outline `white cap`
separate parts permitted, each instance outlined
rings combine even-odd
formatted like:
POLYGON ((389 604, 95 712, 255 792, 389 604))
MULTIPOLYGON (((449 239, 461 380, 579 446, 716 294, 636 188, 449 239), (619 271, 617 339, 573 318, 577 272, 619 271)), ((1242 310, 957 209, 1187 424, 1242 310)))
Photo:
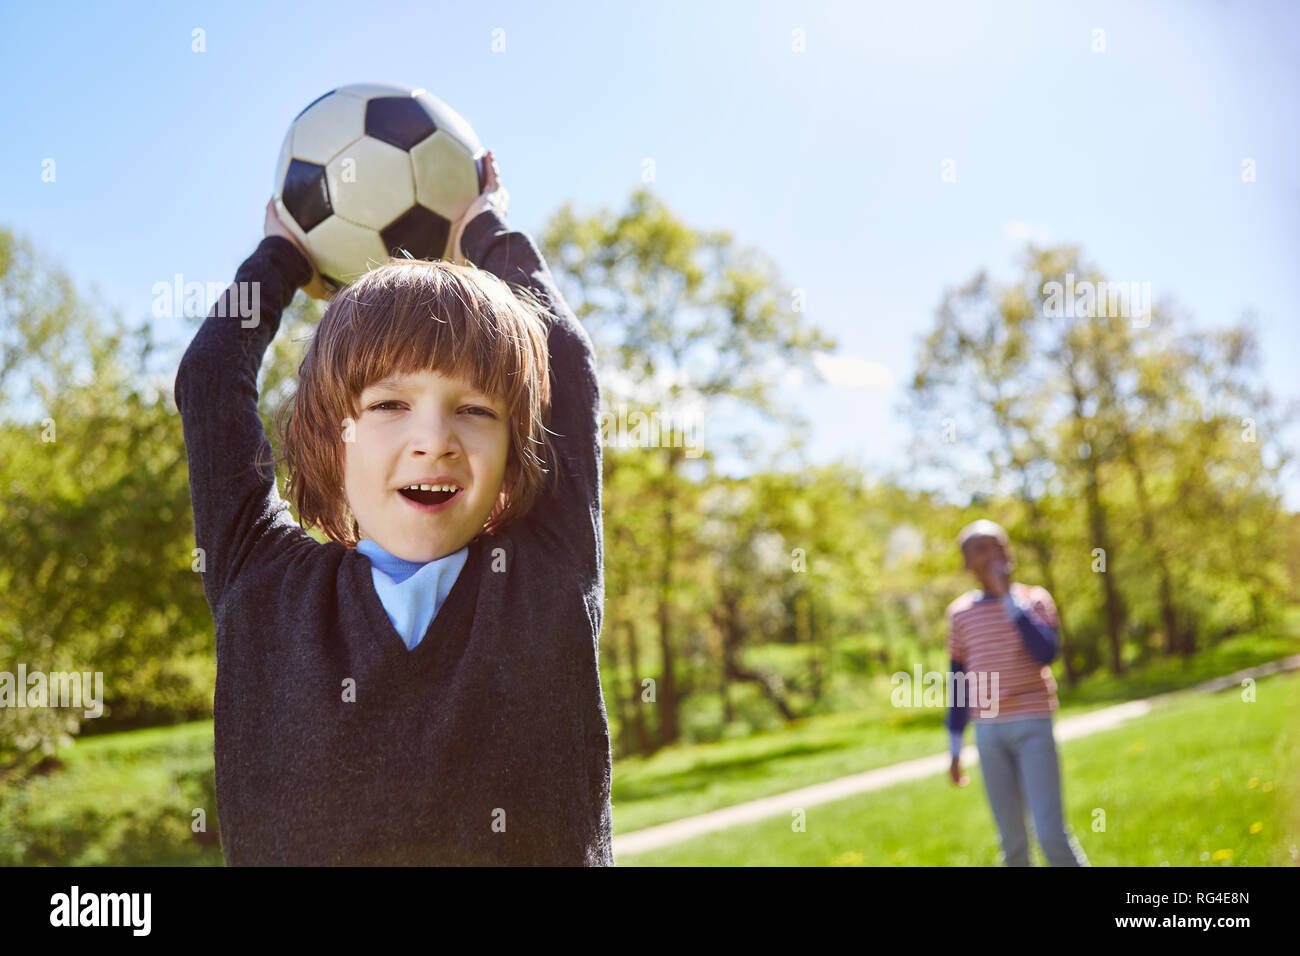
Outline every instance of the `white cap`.
POLYGON ((999 524, 987 519, 980 519, 964 527, 958 537, 959 546, 964 550, 964 545, 970 538, 978 536, 989 536, 998 539, 1008 549, 1010 545, 1009 538, 1005 530, 999 524))

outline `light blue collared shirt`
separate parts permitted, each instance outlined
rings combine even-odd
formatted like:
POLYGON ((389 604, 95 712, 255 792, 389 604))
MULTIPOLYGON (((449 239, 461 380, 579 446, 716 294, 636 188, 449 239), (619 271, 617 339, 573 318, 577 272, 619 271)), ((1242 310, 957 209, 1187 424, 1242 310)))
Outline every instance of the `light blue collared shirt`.
POLYGON ((372 540, 362 539, 355 548, 371 560, 374 585, 390 620, 410 651, 418 645, 452 589, 467 560, 468 545, 453 553, 426 563, 408 561, 392 554, 372 540))

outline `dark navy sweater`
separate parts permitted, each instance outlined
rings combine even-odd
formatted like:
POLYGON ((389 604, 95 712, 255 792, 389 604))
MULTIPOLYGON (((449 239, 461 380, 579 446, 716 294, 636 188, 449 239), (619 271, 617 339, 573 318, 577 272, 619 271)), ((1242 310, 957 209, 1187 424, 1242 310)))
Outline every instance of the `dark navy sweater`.
POLYGON ((550 422, 560 473, 520 523, 471 541, 465 566, 423 639, 409 652, 375 590, 368 557, 337 542, 321 544, 303 532, 278 494, 273 470, 252 464, 272 452, 258 416, 256 380, 267 346, 278 330, 282 310, 311 275, 306 258, 283 237, 267 237, 237 271, 236 283, 260 282, 258 323, 243 328, 232 286, 200 327, 179 366, 174 390, 187 448, 197 547, 204 552, 203 584, 216 627, 217 673, 214 703, 216 792, 222 848, 227 864, 501 864, 612 865, 611 750, 597 662, 603 603, 599 397, 592 343, 559 294, 534 242, 489 210, 467 225, 461 247, 475 265, 538 294, 551 310, 548 338, 553 396, 550 422))

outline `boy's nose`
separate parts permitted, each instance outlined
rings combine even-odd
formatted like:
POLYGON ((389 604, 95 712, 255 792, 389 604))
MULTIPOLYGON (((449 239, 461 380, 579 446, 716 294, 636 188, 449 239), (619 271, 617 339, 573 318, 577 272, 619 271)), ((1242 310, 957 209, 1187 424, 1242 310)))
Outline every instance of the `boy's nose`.
POLYGON ((439 413, 428 415, 418 419, 410 441, 412 446, 429 454, 439 454, 456 445, 455 431, 447 417, 439 413))

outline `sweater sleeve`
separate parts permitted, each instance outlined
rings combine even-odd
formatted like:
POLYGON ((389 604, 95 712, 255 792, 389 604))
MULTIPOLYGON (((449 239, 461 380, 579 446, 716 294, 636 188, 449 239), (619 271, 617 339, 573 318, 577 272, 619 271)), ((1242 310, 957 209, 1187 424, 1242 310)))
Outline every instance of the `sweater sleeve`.
POLYGON ((1031 604, 1027 606, 1009 592, 1002 601, 1009 617, 1016 626, 1022 641, 1033 658, 1040 663, 1049 664, 1055 658, 1059 643, 1054 605, 1045 589, 1037 588, 1030 594, 1031 604))
MULTIPOLYGON (((945 722, 949 733, 950 753, 954 757, 960 754, 965 726, 968 720, 968 707, 962 695, 962 705, 958 706, 956 696, 950 702, 945 722)), ((952 614, 949 612, 949 629, 947 643, 947 648, 950 659, 950 670, 955 676, 964 673, 964 653, 952 614)))
POLYGON ((195 534, 206 597, 215 614, 229 585, 260 543, 269 535, 293 533, 314 542, 297 526, 277 490, 274 469, 253 464, 271 459, 272 452, 258 413, 257 379, 266 349, 279 327, 281 314, 299 286, 310 280, 311 266, 289 240, 274 236, 265 238, 237 270, 236 277, 200 327, 179 364, 174 387, 187 453, 195 534))
MULTIPOLYGON (((960 754, 963 743, 964 729, 968 720, 968 705, 958 706, 955 701, 950 704, 945 723, 949 733, 950 753, 954 758, 960 754)), ((955 674, 962 674, 964 670, 964 665, 962 661, 955 659, 950 659, 950 670, 955 674)))
POLYGON ((599 440, 599 392, 594 351, 590 337, 564 301, 539 250, 529 236, 508 226, 498 212, 491 208, 475 217, 465 228, 460 244, 471 263, 497 276, 513 287, 524 287, 534 293, 549 310, 548 344, 551 390, 549 434, 559 460, 547 468, 557 472, 536 499, 527 519, 545 529, 555 549, 567 550, 593 575, 597 575, 601 541, 600 491, 601 455, 599 440))
MULTIPOLYGON (((593 643, 576 649, 574 705, 583 731, 575 745, 585 750, 591 826, 596 833, 612 833, 610 793, 612 757, 599 675, 598 637, 603 616, 603 591, 599 391, 594 350, 590 338, 564 301, 539 250, 527 234, 511 229, 496 210, 490 208, 467 223, 461 238, 461 250, 471 263, 495 275, 512 287, 528 288, 547 308, 547 340, 551 393, 550 416, 547 426, 556 460, 544 466, 552 473, 522 523, 535 530, 547 553, 558 558, 550 564, 566 576, 575 571, 582 585, 587 627, 579 629, 593 637, 593 643)), ((614 865, 612 846, 607 840, 587 848, 587 865, 614 865)))

